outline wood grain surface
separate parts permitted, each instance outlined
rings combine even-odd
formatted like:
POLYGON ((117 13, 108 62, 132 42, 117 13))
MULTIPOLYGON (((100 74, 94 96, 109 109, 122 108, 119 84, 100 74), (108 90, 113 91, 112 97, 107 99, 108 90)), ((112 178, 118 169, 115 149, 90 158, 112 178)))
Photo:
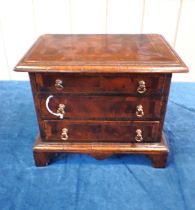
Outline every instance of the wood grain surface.
POLYGON ((165 40, 162 36, 155 34, 136 34, 118 35, 113 35, 42 35, 15 68, 16 71, 39 72, 92 72, 107 72, 111 73, 115 72, 119 72, 144 73, 142 72, 160 73, 187 72, 188 70, 186 66, 176 53, 165 40))
POLYGON ((106 158, 113 154, 123 153, 144 154, 151 158, 154 167, 165 167, 168 153, 166 141, 162 134, 172 74, 174 72, 187 72, 188 70, 186 66, 162 36, 153 34, 147 35, 142 34, 138 35, 44 35, 37 41, 16 67, 15 71, 28 71, 29 73, 37 116, 40 130, 40 135, 34 147, 34 152, 35 164, 38 166, 44 166, 48 164, 54 152, 77 152, 89 154, 98 159, 106 158), (48 104, 50 111, 56 114, 60 105, 65 105, 64 109, 63 120, 50 113, 46 106, 46 102, 49 96, 53 96, 50 100, 48 104), (140 104, 143 112, 141 117, 136 113, 140 104), (60 80, 60 86, 56 85, 60 80))
POLYGON ((89 74, 79 73, 75 74, 65 73, 67 74, 59 73, 36 73, 36 80, 37 88, 39 92, 71 93, 88 93, 99 94, 97 93, 104 94, 125 94, 130 95, 139 96, 141 95, 136 91, 139 85, 139 81, 144 81, 146 86, 146 92, 140 96, 145 95, 162 95, 163 91, 165 79, 165 74, 119 74, 121 73, 113 74, 107 74, 103 73, 95 74, 89 74), (63 89, 59 90, 55 88, 55 83, 58 79, 62 81, 63 89))

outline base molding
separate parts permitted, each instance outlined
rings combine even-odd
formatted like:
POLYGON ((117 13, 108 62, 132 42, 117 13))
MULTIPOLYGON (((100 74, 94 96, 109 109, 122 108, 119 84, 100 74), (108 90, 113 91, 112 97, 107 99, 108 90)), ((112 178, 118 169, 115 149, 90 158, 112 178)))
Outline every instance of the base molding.
POLYGON ((167 158, 169 150, 166 141, 164 134, 162 134, 161 141, 162 142, 156 143, 100 143, 71 143, 45 142, 41 140, 40 135, 38 136, 34 146, 33 150, 35 165, 39 167, 42 166, 47 166, 55 153, 77 153, 86 154, 90 155, 99 160, 105 159, 114 154, 136 154, 145 155, 151 159, 152 165, 156 168, 162 168, 166 166, 167 158))

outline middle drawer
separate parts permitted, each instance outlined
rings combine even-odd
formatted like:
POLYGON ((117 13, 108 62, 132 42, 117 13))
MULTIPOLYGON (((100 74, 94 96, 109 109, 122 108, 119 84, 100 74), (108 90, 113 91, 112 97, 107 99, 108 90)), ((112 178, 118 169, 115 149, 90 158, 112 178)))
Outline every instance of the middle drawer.
POLYGON ((161 114, 162 102, 160 97, 156 98, 152 97, 142 98, 144 97, 115 96, 106 96, 72 95, 56 95, 52 96, 41 94, 43 95, 39 95, 40 102, 41 114, 43 119, 59 119, 59 113, 61 113, 61 119, 87 119, 91 120, 95 119, 116 120, 159 120, 161 114), (58 116, 55 115, 58 114, 58 116))

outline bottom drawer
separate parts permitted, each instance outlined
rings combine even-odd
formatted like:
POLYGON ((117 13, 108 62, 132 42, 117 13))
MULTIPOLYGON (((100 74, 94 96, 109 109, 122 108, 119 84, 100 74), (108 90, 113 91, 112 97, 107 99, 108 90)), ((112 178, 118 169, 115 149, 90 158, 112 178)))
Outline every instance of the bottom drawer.
POLYGON ((114 143, 121 142, 136 142, 134 143, 143 142, 141 143, 148 142, 157 142, 159 134, 159 122, 157 121, 150 122, 120 121, 98 121, 100 122, 94 121, 60 121, 50 120, 48 121, 44 121, 44 139, 47 141, 75 142, 116 142, 114 143))

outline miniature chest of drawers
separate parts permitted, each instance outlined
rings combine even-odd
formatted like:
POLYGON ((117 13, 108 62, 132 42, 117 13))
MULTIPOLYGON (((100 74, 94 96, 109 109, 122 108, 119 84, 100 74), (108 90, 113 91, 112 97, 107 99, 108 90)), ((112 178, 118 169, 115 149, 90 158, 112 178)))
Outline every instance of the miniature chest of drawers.
POLYGON ((103 159, 114 154, 141 154, 150 157, 154 167, 165 167, 168 153, 168 149, 165 137, 162 133, 172 73, 179 73, 188 71, 187 67, 162 36, 153 34, 147 35, 45 35, 40 37, 15 68, 15 71, 29 72, 40 132, 33 148, 35 162, 36 166, 44 166, 48 164, 54 153, 64 152, 69 153, 79 153, 88 154, 98 159, 103 159))

